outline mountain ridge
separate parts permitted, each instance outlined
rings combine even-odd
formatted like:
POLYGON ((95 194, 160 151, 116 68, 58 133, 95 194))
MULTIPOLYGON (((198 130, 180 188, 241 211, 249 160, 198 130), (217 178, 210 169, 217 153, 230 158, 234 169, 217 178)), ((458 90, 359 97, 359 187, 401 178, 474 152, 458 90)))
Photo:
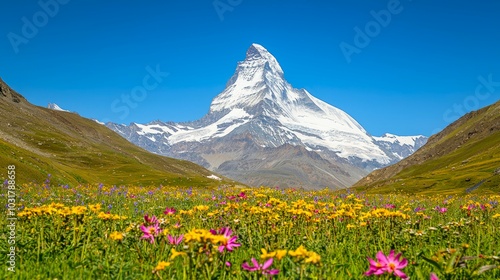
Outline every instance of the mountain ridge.
MULTIPOLYGON (((133 185, 190 185, 207 186, 231 183, 226 178, 221 182, 208 178, 215 173, 190 162, 159 156, 137 147, 103 125, 98 124, 93 120, 82 118, 77 114, 40 107, 31 104, 21 95, 13 90, 4 82, 0 78, 0 115, 3 119, 0 123, 0 164, 4 166, 11 165, 16 165, 17 182, 21 184, 33 182, 42 183, 51 174, 51 180, 56 184, 78 184, 95 183, 133 185)), ((0 178, 7 178, 6 169, 0 171, 0 178)))
POLYGON ((373 172, 352 186, 361 190, 383 192, 398 190, 410 192, 445 192, 454 193, 466 190, 481 182, 485 183, 483 189, 500 189, 500 177, 497 172, 500 168, 500 101, 476 111, 468 113, 448 126, 442 131, 430 137, 428 141, 421 149, 402 161, 391 166, 373 172))
MULTIPOLYGON (((232 161, 246 162, 245 154, 240 151, 230 155, 224 150, 231 149, 231 142, 226 140, 249 133, 252 137, 247 140, 253 143, 244 147, 248 153, 260 153, 260 148, 278 148, 284 145, 300 146, 312 153, 316 153, 323 159, 334 165, 341 165, 347 176, 342 171, 337 175, 342 178, 334 182, 339 187, 345 187, 350 185, 375 168, 379 168, 397 161, 416 150, 426 137, 415 137, 413 146, 395 141, 391 142, 384 138, 375 139, 355 120, 345 112, 318 99, 304 89, 297 89, 285 80, 283 70, 273 55, 260 45, 252 44, 246 53, 245 60, 238 62, 235 72, 226 84, 226 88, 213 99, 208 113, 198 121, 184 123, 158 122, 147 124, 139 124, 133 123, 128 126, 110 123, 106 125, 132 142, 152 152, 190 160, 213 170, 219 170, 221 156, 215 163, 210 160, 218 154, 226 154, 234 166, 241 166, 232 161), (219 143, 225 143, 224 148, 219 143)), ((316 166, 318 177, 331 167, 318 159, 316 166)), ((308 187, 314 187, 314 182, 307 182, 308 187)), ((296 166, 298 174, 304 170, 296 166)), ((327 186, 321 182, 320 188, 327 186)), ((224 169, 227 175, 231 170, 224 169)), ((245 177, 242 173, 238 178, 245 177)))

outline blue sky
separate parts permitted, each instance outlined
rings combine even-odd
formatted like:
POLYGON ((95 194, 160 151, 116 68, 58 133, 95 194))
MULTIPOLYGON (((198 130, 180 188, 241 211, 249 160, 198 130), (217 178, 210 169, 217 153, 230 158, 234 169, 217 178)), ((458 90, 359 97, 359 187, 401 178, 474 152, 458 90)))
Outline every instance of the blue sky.
POLYGON ((352 116, 374 136, 388 132, 401 135, 433 134, 466 112, 491 104, 500 99, 500 1, 467 1, 395 0, 383 1, 349 0, 329 1, 291 0, 287 1, 235 0, 172 1, 148 0, 139 1, 55 0, 36 1, 2 1, 0 8, 3 12, 0 28, 0 77, 35 105, 46 106, 50 101, 86 117, 121 123, 139 122, 144 123, 159 119, 165 121, 188 121, 200 118, 208 111, 211 100, 222 90, 251 43, 259 43, 268 49, 279 61, 289 82, 296 87, 305 88, 313 95, 345 111, 352 116), (135 89, 137 99, 125 102, 121 96, 130 96, 135 89), (161 73, 154 79, 146 79, 154 71, 161 73))

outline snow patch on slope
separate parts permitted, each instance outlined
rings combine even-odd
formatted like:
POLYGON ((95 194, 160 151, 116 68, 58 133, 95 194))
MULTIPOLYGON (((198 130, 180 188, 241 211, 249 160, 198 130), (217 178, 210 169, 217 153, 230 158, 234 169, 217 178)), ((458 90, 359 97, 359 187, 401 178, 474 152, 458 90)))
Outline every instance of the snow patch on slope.
POLYGON ((221 178, 213 174, 209 176, 207 176, 207 178, 219 181, 223 180, 221 178))
POLYGON ((172 135, 169 139, 170 144, 182 142, 201 142, 208 139, 212 138, 216 138, 223 137, 227 135, 235 129, 240 126, 248 122, 252 117, 243 109, 234 109, 226 115, 220 119, 210 125, 194 129, 193 128, 189 128, 185 130, 178 131, 172 135))

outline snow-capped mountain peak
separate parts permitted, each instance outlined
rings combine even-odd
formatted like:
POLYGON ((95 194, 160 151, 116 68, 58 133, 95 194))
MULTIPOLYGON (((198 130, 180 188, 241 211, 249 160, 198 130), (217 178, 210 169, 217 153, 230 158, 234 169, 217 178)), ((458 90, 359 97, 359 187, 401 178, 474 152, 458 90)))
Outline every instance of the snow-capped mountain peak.
POLYGON ((426 143, 428 138, 422 135, 412 136, 400 136, 388 133, 386 133, 380 137, 372 136, 375 142, 383 150, 388 154, 392 154, 395 158, 399 159, 403 159, 412 154, 422 146, 426 143))
POLYGON ((276 58, 261 45, 252 44, 246 53, 245 59, 238 63, 234 74, 228 82, 225 89, 212 100, 209 113, 198 121, 179 124, 174 123, 154 122, 146 125, 136 124, 125 126, 111 124, 107 125, 131 141, 153 152, 194 161, 224 175, 246 181, 248 172, 261 173, 260 168, 269 169, 271 165, 278 169, 277 177, 287 174, 293 170, 303 174, 311 172, 311 176, 323 182, 332 181, 343 186, 347 186, 363 176, 370 170, 391 164, 412 153, 426 139, 411 139, 388 134, 383 137, 376 138, 369 135, 359 123, 345 112, 315 97, 306 90, 295 88, 285 80, 283 71, 276 58), (268 165, 257 155, 270 156, 268 165), (274 160, 273 154, 282 161, 274 160), (332 163, 339 165, 333 168, 332 163))
POLYGON ((394 144, 398 144, 402 146, 405 145, 411 146, 415 146, 416 142, 419 139, 426 138, 426 137, 422 135, 412 136, 400 136, 388 133, 386 133, 380 137, 373 137, 376 141, 380 141, 389 142, 394 144))
POLYGON ((56 111, 71 112, 69 111, 61 108, 61 107, 54 103, 49 103, 47 107, 49 109, 56 110, 56 111))
POLYGON ((279 75, 283 75, 284 73, 281 67, 274 56, 270 53, 263 46, 253 43, 247 51, 246 57, 245 61, 259 61, 259 63, 263 63, 266 70, 270 71, 279 75))
POLYGON ((285 89, 290 86, 283 78, 284 73, 281 67, 273 55, 268 52, 265 48, 257 44, 252 44, 247 51, 245 60, 238 63, 236 70, 234 74, 227 84, 226 89, 213 100, 210 109, 211 112, 221 111, 225 109, 252 107, 266 100, 282 101, 282 99, 292 99, 297 96, 287 96, 275 93, 286 93, 285 89))
MULTIPOLYGON (((255 119, 259 119, 259 130, 270 135, 289 134, 289 140, 284 139, 273 144, 278 146, 286 143, 295 144, 299 141, 306 145, 309 149, 316 150, 324 149, 334 151, 340 156, 346 158, 353 156, 366 155, 363 160, 375 159, 384 164, 390 161, 383 151, 376 145, 361 125, 345 112, 318 99, 305 90, 293 88, 284 78, 283 72, 276 59, 262 46, 254 44, 247 51, 246 59, 238 64, 237 68, 226 89, 213 100, 209 113, 214 115, 227 114, 236 109, 245 111, 255 119), (269 124, 269 120, 273 120, 275 124, 273 129, 261 127, 269 124), (352 143, 359 143, 354 147, 352 143)), ((238 121, 240 125, 248 123, 248 119, 238 121)), ((172 138, 178 140, 177 136, 172 138)), ((202 137, 206 139, 211 137, 202 137)))

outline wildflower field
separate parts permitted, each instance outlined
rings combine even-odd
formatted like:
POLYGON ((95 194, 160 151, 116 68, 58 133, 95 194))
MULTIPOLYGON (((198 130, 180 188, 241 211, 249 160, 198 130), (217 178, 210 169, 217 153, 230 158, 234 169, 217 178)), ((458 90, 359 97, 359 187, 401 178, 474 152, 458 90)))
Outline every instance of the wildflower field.
POLYGON ((352 279, 500 279, 500 220, 499 195, 436 196, 370 195, 359 193, 268 188, 247 189, 232 187, 209 188, 145 187, 122 187, 99 185, 75 187, 31 184, 18 187, 16 210, 16 257, 15 272, 7 270, 9 246, 7 241, 9 234, 6 218, 1 219, 0 244, 2 252, 0 259, 4 265, 0 273, 0 279, 352 279))

